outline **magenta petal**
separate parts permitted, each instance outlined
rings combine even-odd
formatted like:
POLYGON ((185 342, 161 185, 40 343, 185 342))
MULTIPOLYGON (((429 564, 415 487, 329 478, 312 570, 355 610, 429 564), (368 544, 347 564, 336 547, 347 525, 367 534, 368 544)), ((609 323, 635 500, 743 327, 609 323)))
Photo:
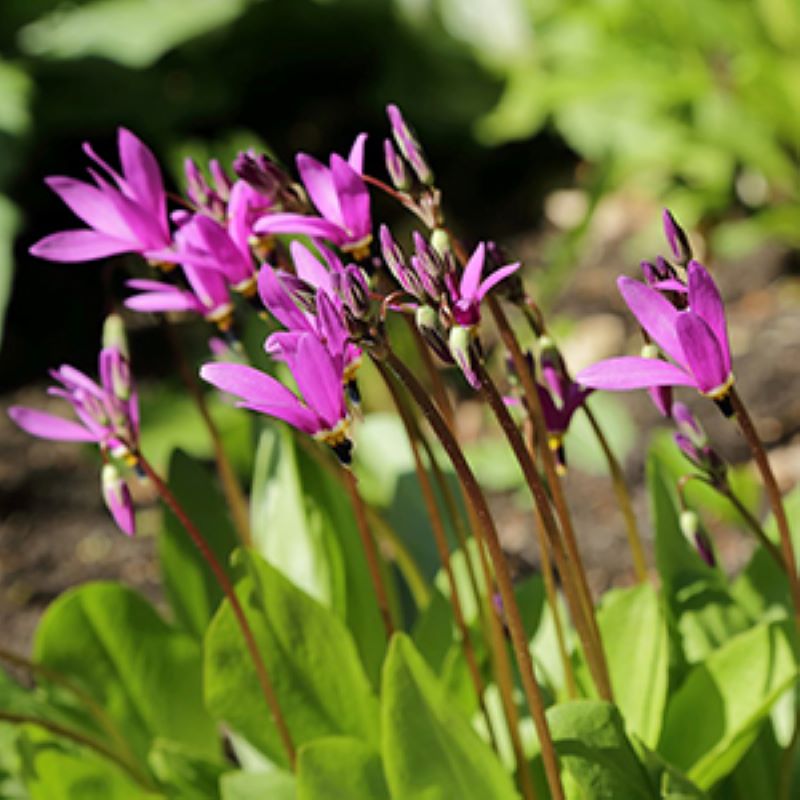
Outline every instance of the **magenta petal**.
POLYGON ((618 281, 618 287, 626 303, 641 326, 655 343, 659 345, 666 354, 679 364, 683 364, 683 352, 675 332, 675 328, 678 312, 658 291, 635 280, 622 276, 618 281))
POLYGON ((677 323, 677 333, 684 351, 686 362, 694 377, 699 390, 704 393, 712 392, 726 384, 731 374, 723 353, 713 332, 705 320, 691 310, 681 313, 677 323))
POLYGON ((313 237, 318 237, 328 239, 338 245, 344 243, 346 239, 344 232, 340 226, 321 218, 292 213, 278 213, 261 217, 253 226, 255 232, 263 234, 275 234, 280 233, 303 234, 313 237))
POLYGON ((98 231, 123 240, 129 238, 129 230, 113 206, 102 191, 93 185, 67 177, 59 176, 52 176, 45 179, 47 186, 85 223, 98 231))
POLYGON ((205 310, 191 293, 177 290, 158 292, 150 292, 129 297, 124 300, 124 305, 132 310, 144 313, 157 313, 171 311, 188 311, 202 314, 205 310))
POLYGON ((237 406, 279 419, 310 435, 316 434, 320 429, 319 419, 314 412, 300 404, 293 405, 267 404, 241 402, 237 406))
POLYGON ((82 441, 86 442, 97 441, 97 437, 80 424, 39 410, 18 406, 13 406, 8 409, 8 415, 17 426, 33 436, 61 441, 82 441))
POLYGON ((609 359, 587 367, 575 376, 575 382, 589 388, 617 391, 625 391, 656 386, 696 385, 693 379, 687 372, 663 360, 629 356, 609 359))
POLYGON ((341 373, 336 371, 331 356, 314 334, 305 334, 300 338, 296 355, 289 365, 299 389, 308 406, 316 412, 329 429, 333 429, 346 415, 341 373))
POLYGON ((361 132, 356 138, 348 156, 347 162, 359 175, 363 175, 364 170, 363 168, 365 144, 369 134, 361 132))
POLYGON ((33 245, 28 252, 37 257, 51 261, 68 263, 88 261, 126 252, 132 252, 135 248, 130 241, 124 241, 102 233, 87 229, 78 229, 59 232, 45 237, 33 245))
POLYGON ((331 170, 316 159, 304 153, 299 153, 296 158, 297 167, 304 185, 313 203, 324 218, 340 226, 344 225, 338 197, 331 170))
POLYGON ((471 256, 463 271, 460 283, 459 290, 460 297, 466 299, 470 300, 478 298, 479 287, 484 266, 485 254, 485 245, 481 242, 471 256))
POLYGON ((496 270, 481 283, 478 292, 478 301, 482 300, 491 289, 520 268, 521 264, 519 262, 507 265, 496 270))
POLYGON ((308 331, 311 327, 306 317, 298 307, 284 287, 274 269, 268 264, 264 264, 259 271, 257 281, 259 294, 264 305, 277 320, 288 329, 308 331))
POLYGON ((331 298, 324 292, 318 290, 316 298, 318 326, 321 335, 326 344, 327 350, 336 361, 336 365, 341 371, 344 365, 343 358, 349 334, 342 320, 342 316, 331 298))
POLYGON ((298 241, 293 241, 290 246, 290 251, 295 267, 297 277, 314 287, 328 292, 332 291, 331 279, 330 274, 317 257, 315 257, 307 247, 298 241))
POLYGON ((127 485, 118 474, 114 466, 107 464, 103 470, 101 483, 103 496, 106 505, 117 525, 126 535, 131 536, 135 533, 135 516, 133 503, 129 489, 127 485))
POLYGON ((264 342, 264 349, 266 353, 275 359, 286 362, 295 359, 300 338, 304 334, 297 331, 279 331, 270 335, 264 342))
POLYGON ((151 150, 137 137, 126 128, 118 128, 118 143, 120 158, 125 179, 132 191, 136 200, 155 218, 166 223, 166 200, 160 168, 151 150))
POLYGON ((356 240, 361 239, 368 235, 371 231, 370 198, 366 185, 360 174, 353 169, 347 162, 335 153, 331 158, 331 172, 338 199, 343 225, 356 240))
POLYGON ((298 404, 299 400, 291 391, 274 378, 250 366, 228 363, 209 363, 202 366, 200 372, 200 377, 220 390, 227 393, 235 395, 251 403, 271 404, 276 403, 281 405, 298 404))
POLYGON ((721 350, 726 372, 730 372, 731 362, 724 305, 717 287, 708 271, 700 264, 693 260, 687 266, 689 308, 706 322, 716 338, 721 350))

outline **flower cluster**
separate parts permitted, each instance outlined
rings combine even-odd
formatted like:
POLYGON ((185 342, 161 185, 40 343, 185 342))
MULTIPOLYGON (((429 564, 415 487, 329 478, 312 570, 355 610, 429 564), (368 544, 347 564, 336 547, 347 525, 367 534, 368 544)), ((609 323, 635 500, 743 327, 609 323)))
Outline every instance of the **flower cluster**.
POLYGON ((686 238, 669 214, 665 214, 665 228, 675 256, 689 258, 685 270, 685 279, 681 279, 679 270, 661 258, 658 268, 646 261, 644 269, 646 284, 627 277, 618 278, 619 291, 649 340, 642 355, 609 359, 584 369, 576 378, 585 387, 618 391, 646 388, 651 389, 666 387, 688 386, 724 405, 734 381, 724 308, 718 289, 706 268, 691 258, 686 238))

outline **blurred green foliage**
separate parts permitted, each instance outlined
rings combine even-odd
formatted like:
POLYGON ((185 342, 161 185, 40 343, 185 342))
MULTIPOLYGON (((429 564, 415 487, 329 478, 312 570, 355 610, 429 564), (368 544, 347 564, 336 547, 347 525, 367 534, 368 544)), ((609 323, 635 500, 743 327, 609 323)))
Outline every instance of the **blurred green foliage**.
POLYGON ((486 66, 505 78, 505 90, 499 103, 477 126, 478 135, 491 144, 527 137, 552 124, 565 141, 605 177, 605 189, 626 186, 676 208, 684 222, 709 227, 734 218, 740 224, 719 226, 715 244, 731 252, 756 245, 766 236, 794 244, 800 243, 798 175, 800 152, 800 5, 794 0, 678 0, 666 4, 657 0, 478 0, 468 3, 440 0, 434 3, 454 20, 450 26, 470 42, 486 66), (478 23, 491 13, 495 29, 508 31, 501 41, 478 23))

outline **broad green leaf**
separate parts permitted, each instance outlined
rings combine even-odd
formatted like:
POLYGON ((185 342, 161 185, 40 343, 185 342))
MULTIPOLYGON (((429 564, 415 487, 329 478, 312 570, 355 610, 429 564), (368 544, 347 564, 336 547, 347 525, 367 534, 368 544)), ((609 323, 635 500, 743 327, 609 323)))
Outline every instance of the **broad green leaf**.
POLYGON ((36 633, 34 657, 82 686, 119 725, 134 752, 143 760, 156 738, 170 739, 184 744, 209 759, 219 759, 219 744, 215 726, 202 705, 201 656, 198 645, 190 636, 167 625, 144 598, 128 588, 113 583, 89 583, 61 595, 47 610, 36 633))
MULTIPOLYGON (((207 563, 178 519, 168 508, 164 513, 163 529, 158 539, 158 551, 165 591, 178 623, 198 639, 202 637, 223 595, 222 591, 207 563)), ((176 450, 171 457, 168 475, 169 487, 190 518, 195 524, 222 566, 226 567, 231 553, 237 545, 237 537, 227 510, 224 496, 207 467, 180 450, 176 450)))
POLYGON ((632 740, 632 744, 648 775, 651 783, 654 787, 660 787, 658 796, 662 800, 707 800, 707 795, 682 773, 634 736, 632 740))
POLYGON ((632 588, 615 590, 605 596, 598 615, 598 621, 608 662, 615 701, 625 721, 627 729, 638 736, 648 747, 655 747, 658 742, 667 695, 669 657, 667 629, 656 590, 649 584, 643 584, 632 588))
POLYGON ((22 49, 30 55, 67 59, 99 55, 132 68, 146 67, 177 45, 232 22, 242 13, 248 0, 96 0, 92 2, 52 12, 23 28, 19 36, 22 49), (158 26, 153 25, 153 19, 158 19, 158 26))
POLYGON ((733 769, 758 735, 759 727, 780 695, 796 680, 798 674, 796 648, 791 622, 759 625, 731 639, 690 671, 684 682, 672 696, 668 704, 659 750, 660 754, 683 771, 702 788, 708 788, 733 769))
POLYGON ((218 783, 226 768, 218 761, 211 762, 199 756, 189 748, 171 741, 158 739, 150 752, 148 760, 153 772, 167 795, 175 800, 218 800, 219 796, 218 783))
POLYGON ((254 466, 251 507, 251 524, 255 548, 264 558, 281 571, 296 585, 324 605, 332 609, 342 618, 346 618, 346 601, 342 557, 332 526, 331 517, 311 493, 312 487, 305 485, 301 473, 300 458, 293 435, 288 427, 281 425, 264 427, 259 439, 254 466))
POLYGON ((76 746, 39 729, 27 725, 23 747, 23 780, 30 800, 126 800, 166 800, 166 796, 153 789, 146 789, 118 766, 89 749, 76 746))
POLYGON ((331 608, 344 620, 354 637, 369 678, 376 683, 385 650, 385 639, 371 579, 349 499, 339 483, 291 436, 285 426, 264 428, 258 447, 251 503, 251 517, 255 548, 271 563, 307 592, 331 608))
POLYGON ((668 474, 654 450, 648 458, 647 473, 652 515, 655 532, 655 557, 662 583, 662 593, 671 633, 679 640, 681 658, 690 663, 698 662, 732 636, 748 628, 752 623, 750 617, 731 597, 725 576, 720 571, 705 564, 685 539, 681 532, 672 489, 668 482, 668 474))
MULTIPOLYGON (((784 613, 791 614, 791 602, 787 580, 782 570, 763 548, 758 548, 746 567, 733 583, 732 592, 738 601, 754 618, 759 619, 771 614, 784 613)), ((797 488, 783 500, 791 531, 796 554, 800 553, 800 488, 797 488)), ((778 542, 778 535, 774 517, 770 517, 765 527, 765 532, 774 541, 778 542)))
POLYGON ((638 758, 625 733, 624 724, 618 710, 612 705, 601 701, 581 700, 557 705, 548 709, 547 715, 552 735, 561 764, 582 790, 581 800, 650 800, 657 795, 646 770, 638 758))
POLYGON ((412 639, 416 648, 435 672, 440 670, 453 640, 454 632, 454 623, 452 607, 442 592, 435 590, 432 594, 432 598, 427 607, 417 620, 412 632, 412 639))
POLYGON ((783 765, 784 750, 777 745, 771 725, 764 725, 755 741, 733 771, 719 786, 719 795, 729 800, 748 800, 755 797, 782 797, 779 787, 783 765))
MULTIPOLYGON (((254 553, 242 552, 241 559, 247 568, 245 577, 237 583, 237 592, 263 657, 295 747, 324 736, 348 735, 374 744, 379 736, 377 703, 361 664, 351 635, 336 615, 295 586, 280 572, 254 553)), ((229 604, 225 600, 210 625, 205 642, 205 695, 208 708, 216 718, 223 720, 279 765, 286 766, 286 758, 257 679, 254 667, 229 604)))
POLYGON ((376 750, 360 741, 352 738, 338 737, 317 740, 304 746, 299 753, 297 779, 297 800, 387 800, 389 793, 384 776, 380 756, 376 750))
POLYGON ((275 770, 270 772, 254 772, 234 771, 223 775, 220 782, 221 800, 297 800, 295 777, 290 773, 275 770))
POLYGON ((384 667, 382 691, 382 749, 385 773, 392 797, 432 800, 447 800, 456 796, 461 800, 510 800, 518 797, 512 781, 488 746, 480 739, 448 697, 409 639, 404 634, 397 634, 392 640, 384 667))

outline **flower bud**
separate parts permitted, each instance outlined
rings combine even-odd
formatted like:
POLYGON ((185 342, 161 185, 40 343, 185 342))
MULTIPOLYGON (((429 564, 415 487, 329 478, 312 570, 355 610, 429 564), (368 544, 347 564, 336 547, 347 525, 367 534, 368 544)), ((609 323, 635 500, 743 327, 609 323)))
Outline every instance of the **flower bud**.
POLYGON ((688 509, 681 512, 679 519, 679 523, 681 531, 686 539, 706 564, 712 567, 716 565, 716 560, 711 541, 701 526, 699 516, 693 511, 688 509))
POLYGON ((424 156, 420 143, 406 122, 398 107, 390 104, 387 108, 387 114, 391 124, 393 137, 400 151, 409 163, 422 184, 432 186, 434 182, 434 176, 424 156))
POLYGON ((480 388, 474 364, 475 352, 473 345, 475 336, 472 328, 454 324, 450 331, 448 342, 451 355, 471 386, 476 389, 480 388))
POLYGON ((390 139, 384 140, 384 157, 387 171, 395 188, 402 192, 406 192, 410 190, 412 186, 412 181, 404 162, 397 152, 390 139))
POLYGON ((692 258, 692 249, 685 232, 676 221, 668 209, 664 209, 662 217, 664 232, 674 257, 682 266, 686 266, 692 258))
POLYGON ((448 253, 452 252, 452 248, 449 234, 442 228, 437 227, 431 232, 430 243, 432 247, 439 255, 443 257, 448 253))
POLYGON ((105 348, 116 348, 124 358, 130 359, 128 344, 125 327, 122 318, 119 314, 109 314, 104 321, 102 336, 102 346, 105 348))
POLYGON ((417 328, 425 341, 442 361, 447 364, 452 364, 453 360, 437 311, 429 305, 421 305, 415 311, 415 321, 417 328))
POLYGON ((132 499, 127 485, 121 476, 117 467, 112 463, 108 463, 103 466, 101 474, 101 488, 104 501, 117 525, 129 537, 135 533, 135 514, 132 499))

